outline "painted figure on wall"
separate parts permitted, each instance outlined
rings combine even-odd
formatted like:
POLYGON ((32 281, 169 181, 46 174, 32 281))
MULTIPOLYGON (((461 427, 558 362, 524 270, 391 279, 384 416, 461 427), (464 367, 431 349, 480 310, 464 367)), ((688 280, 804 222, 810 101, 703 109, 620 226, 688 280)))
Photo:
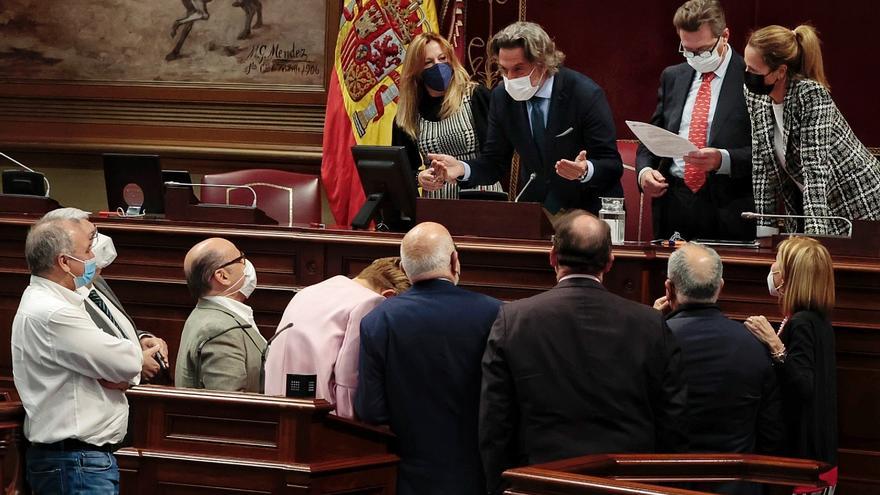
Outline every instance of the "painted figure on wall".
POLYGON ((57 3, 40 0, 0 0, 0 81, 129 82, 152 84, 237 84, 323 86, 327 62, 325 56, 327 16, 330 3, 325 0, 163 0, 139 2, 128 0, 67 0, 61 10, 57 3))
MULTIPOLYGON (((210 15, 206 5, 212 0, 181 0, 187 12, 184 17, 175 20, 172 26, 171 33, 172 38, 177 38, 174 48, 166 56, 166 61, 171 61, 180 58, 180 51, 196 21, 209 19, 210 15), (178 38, 177 35, 180 26, 184 26, 178 38)), ((236 0, 232 3, 232 7, 241 7, 245 13, 244 25, 242 31, 238 34, 237 39, 242 40, 250 37, 252 28, 257 29, 263 26, 262 4, 260 0, 236 0), (256 22, 253 21, 256 16, 256 22)))

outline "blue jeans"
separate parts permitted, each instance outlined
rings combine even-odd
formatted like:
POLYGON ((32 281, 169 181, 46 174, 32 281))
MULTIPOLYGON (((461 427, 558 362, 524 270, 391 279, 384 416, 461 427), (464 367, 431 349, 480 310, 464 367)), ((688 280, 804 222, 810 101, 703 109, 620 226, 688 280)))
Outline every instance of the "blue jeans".
POLYGON ((31 447, 27 451, 26 460, 27 479, 34 495, 119 495, 119 472, 116 460, 112 453, 97 451, 56 451, 31 447))

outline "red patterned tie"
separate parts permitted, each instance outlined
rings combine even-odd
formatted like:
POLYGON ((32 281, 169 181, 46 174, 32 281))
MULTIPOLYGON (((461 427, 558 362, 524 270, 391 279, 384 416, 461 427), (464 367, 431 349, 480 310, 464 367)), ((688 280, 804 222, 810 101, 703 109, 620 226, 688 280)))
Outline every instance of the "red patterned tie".
MULTIPOLYGON (((699 149, 706 148, 708 120, 711 102, 711 82, 715 76, 715 72, 710 72, 702 74, 702 81, 698 91, 694 107, 692 113, 690 126, 688 136, 688 140, 692 143, 699 149)), ((701 189, 706 181, 706 173, 700 168, 690 163, 686 162, 684 172, 684 179, 686 186, 695 193, 701 189)))

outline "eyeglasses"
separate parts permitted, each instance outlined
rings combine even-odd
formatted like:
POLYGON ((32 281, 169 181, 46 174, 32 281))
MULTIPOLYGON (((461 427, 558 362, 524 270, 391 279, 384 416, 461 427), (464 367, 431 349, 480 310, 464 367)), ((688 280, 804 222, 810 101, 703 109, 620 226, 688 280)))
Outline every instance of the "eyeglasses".
POLYGON ((688 59, 697 58, 705 59, 711 57, 715 49, 716 49, 721 38, 718 37, 712 47, 706 50, 701 51, 696 53, 685 49, 684 48, 681 42, 679 43, 678 52, 688 59))
POLYGON ((247 259, 246 258, 246 254, 241 251, 240 252, 240 256, 228 262, 221 265, 216 268, 218 270, 226 267, 236 263, 242 262, 247 259))

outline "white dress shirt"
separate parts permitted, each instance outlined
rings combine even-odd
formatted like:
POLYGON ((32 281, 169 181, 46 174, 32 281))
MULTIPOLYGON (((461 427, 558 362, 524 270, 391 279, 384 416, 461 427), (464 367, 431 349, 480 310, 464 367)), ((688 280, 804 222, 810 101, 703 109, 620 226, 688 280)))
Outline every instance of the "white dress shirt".
POLYGON ((134 342, 139 342, 136 330, 126 315, 109 300, 101 291, 94 289, 95 291, 104 302, 116 322, 116 325, 110 319, 88 296, 92 288, 82 287, 76 291, 83 296, 85 304, 91 306, 101 317, 105 321, 107 325, 115 330, 121 330, 124 335, 117 335, 128 339, 134 342))
POLYGON ((207 296, 203 298, 212 301, 223 307, 242 319, 247 323, 251 325, 258 335, 263 345, 267 342, 260 332, 258 326, 256 325, 253 313, 253 309, 248 305, 225 296, 207 296))
POLYGON ((123 391, 105 388, 98 383, 99 378, 114 383, 138 384, 143 358, 140 346, 131 340, 112 337, 96 326, 85 309, 83 295, 41 277, 33 276, 24 292, 13 322, 11 339, 14 381, 26 412, 24 435, 33 443, 52 443, 66 439, 77 439, 97 446, 121 442, 127 430, 128 404, 123 391))

